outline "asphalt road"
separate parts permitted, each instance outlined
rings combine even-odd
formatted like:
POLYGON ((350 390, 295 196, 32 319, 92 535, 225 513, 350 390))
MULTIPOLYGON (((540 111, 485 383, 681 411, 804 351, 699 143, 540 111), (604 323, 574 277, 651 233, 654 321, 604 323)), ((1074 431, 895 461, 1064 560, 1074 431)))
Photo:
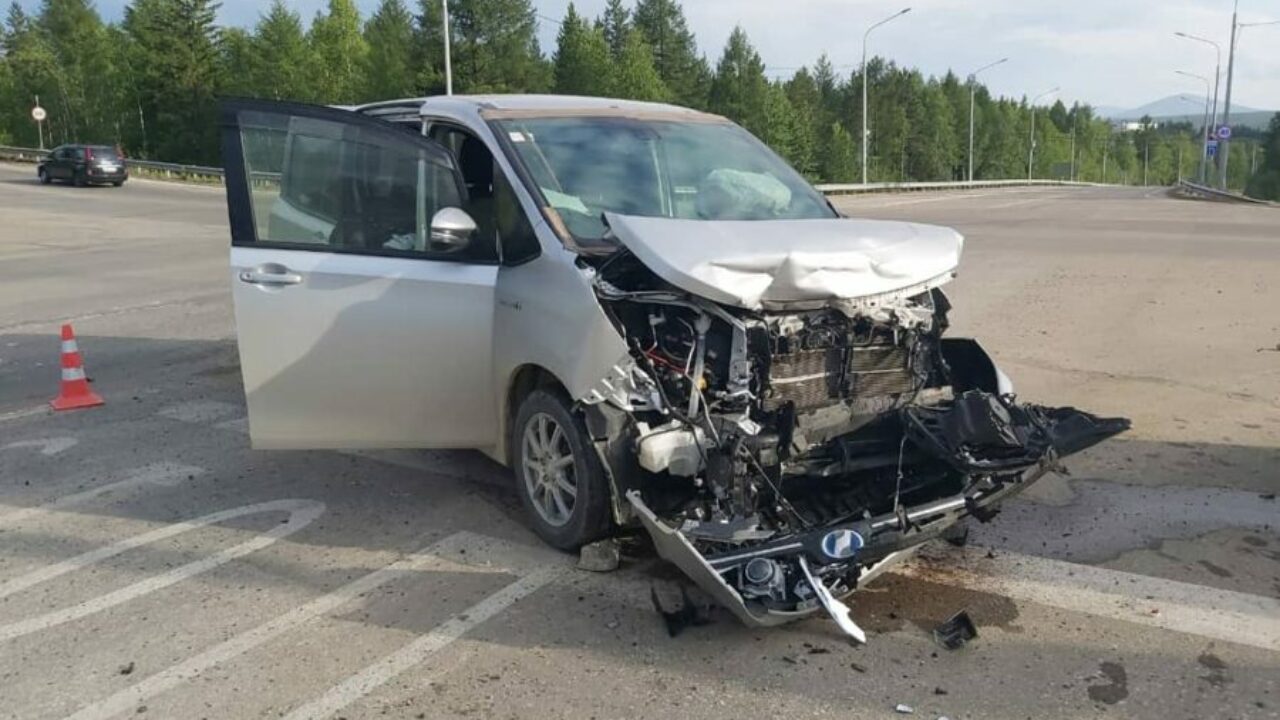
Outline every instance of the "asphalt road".
POLYGON ((651 584, 670 591, 673 573, 645 557, 605 576, 574 570, 571 559, 542 548, 524 525, 506 471, 470 452, 259 452, 248 449, 230 303, 225 210, 221 190, 135 181, 121 189, 38 186, 29 167, 0 167, 0 718, 616 717, 894 717, 899 702, 926 718, 1280 718, 1280 507, 1275 498, 1280 470, 1280 210, 1172 200, 1152 189, 1043 189, 848 198, 838 202, 850 214, 951 224, 968 235, 962 275, 951 287, 956 333, 980 336, 1027 399, 1131 416, 1134 431, 1071 462, 1072 477, 1045 479, 959 550, 940 547, 853 597, 854 616, 871 633, 868 646, 850 647, 825 618, 766 632, 745 629, 727 616, 671 639, 648 601, 651 584), (73 320, 102 408, 57 415, 42 408, 58 387, 58 323, 73 320), (961 608, 973 614, 981 636, 959 652, 940 649, 929 637, 933 625, 961 608))

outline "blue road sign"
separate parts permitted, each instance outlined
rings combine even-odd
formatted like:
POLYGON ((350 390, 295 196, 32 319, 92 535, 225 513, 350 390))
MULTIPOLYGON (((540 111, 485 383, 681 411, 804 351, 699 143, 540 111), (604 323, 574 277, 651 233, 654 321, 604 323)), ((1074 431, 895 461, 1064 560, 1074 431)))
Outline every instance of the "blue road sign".
POLYGON ((1227 140, 1232 136, 1232 131, 1229 126, 1223 125, 1217 129, 1216 137, 1220 140, 1227 140))
POLYGON ((1215 157, 1217 153, 1218 147, 1218 141, 1214 140, 1210 140, 1207 144, 1207 153, 1209 157, 1215 157))

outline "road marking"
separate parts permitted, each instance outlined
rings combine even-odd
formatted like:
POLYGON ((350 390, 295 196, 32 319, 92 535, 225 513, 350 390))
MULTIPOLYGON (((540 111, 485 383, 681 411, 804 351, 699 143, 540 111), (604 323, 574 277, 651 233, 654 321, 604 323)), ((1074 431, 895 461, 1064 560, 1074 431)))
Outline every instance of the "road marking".
MULTIPOLYGON (((417 572, 437 563, 483 560, 487 553, 499 564, 479 570, 501 572, 503 561, 541 556, 547 553, 463 531, 446 537, 398 561, 372 572, 252 629, 207 649, 195 656, 75 712, 66 720, 103 720, 132 710, 145 701, 195 678, 211 668, 231 660, 283 634, 332 611, 398 577, 417 572)), ((543 577, 537 568, 528 577, 543 577)), ((481 605, 496 597, 491 595, 481 605)))
POLYGON ((13 411, 0 414, 0 422, 19 419, 36 415, 45 414, 49 414, 51 411, 47 404, 13 411))
POLYGON ((441 625, 330 689, 321 696, 289 713, 284 720, 315 720, 328 717, 357 701, 406 671, 424 662, 460 638, 466 633, 552 581, 565 570, 559 567, 544 567, 533 571, 476 604, 455 615, 441 625))
POLYGON ((910 561, 890 571, 922 580, 964 587, 1055 608, 1280 652, 1280 600, 1132 573, 996 550, 993 557, 986 557, 986 549, 971 546, 967 549, 940 547, 927 549, 927 556, 910 561))
POLYGON ((51 456, 62 452, 76 445, 79 441, 73 437, 55 437, 51 438, 36 439, 13 442, 4 446, 0 449, 39 448, 40 453, 45 456, 51 456))
POLYGON ((18 509, 0 515, 0 527, 16 524, 32 517, 56 512, 102 495, 143 485, 153 484, 165 486, 172 486, 185 479, 199 476, 207 472, 203 468, 172 463, 158 463, 138 469, 133 476, 123 480, 64 496, 43 505, 18 509))
POLYGON ((0 627, 0 642, 19 637, 91 615, 170 586, 267 547, 307 526, 325 511, 323 502, 301 499, 285 499, 245 506, 215 513, 139 535, 16 578, 0 585, 0 598, 64 574, 78 570, 129 550, 198 528, 242 516, 271 512, 289 512, 288 520, 245 542, 198 560, 64 609, 55 611, 0 627))

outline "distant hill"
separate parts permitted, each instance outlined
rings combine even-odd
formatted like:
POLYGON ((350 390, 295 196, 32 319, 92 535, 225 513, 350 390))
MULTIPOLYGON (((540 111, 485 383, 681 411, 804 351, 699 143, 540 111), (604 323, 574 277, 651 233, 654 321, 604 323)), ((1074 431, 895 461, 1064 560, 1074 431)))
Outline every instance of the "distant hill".
MULTIPOLYGON (((1167 122, 1189 122, 1198 127, 1203 121, 1203 97, 1198 97, 1191 94, 1181 94, 1167 97, 1136 108, 1126 109, 1111 107, 1094 107, 1096 114, 1115 121, 1126 120, 1137 120, 1145 116, 1167 122)), ((1233 126, 1265 129, 1275 112, 1233 104, 1231 122, 1233 126)), ((1221 113, 1223 99, 1219 98, 1219 113, 1221 113)))

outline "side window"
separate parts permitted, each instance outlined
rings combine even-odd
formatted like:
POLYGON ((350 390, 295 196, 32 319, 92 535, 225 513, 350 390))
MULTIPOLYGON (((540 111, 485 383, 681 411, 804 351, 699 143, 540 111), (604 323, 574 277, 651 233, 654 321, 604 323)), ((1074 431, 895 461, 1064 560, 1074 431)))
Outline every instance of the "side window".
POLYGON ((483 261, 467 249, 453 253, 436 247, 430 241, 430 220, 439 209, 463 206, 453 162, 443 150, 422 144, 420 137, 365 125, 268 112, 242 111, 239 115, 240 143, 249 190, 255 242, 384 255, 397 255, 461 261, 483 261))
POLYGON ((501 246, 503 260, 509 263, 523 261, 538 255, 539 247, 533 228, 520 204, 509 180, 495 161, 491 152, 481 140, 463 129, 445 124, 435 124, 429 135, 449 149, 456 159, 468 191, 468 201, 464 208, 473 218, 488 245, 501 246))
POLYGON ((78 161, 83 161, 86 157, 86 153, 84 148, 76 148, 72 151, 74 154, 74 159, 78 161))

